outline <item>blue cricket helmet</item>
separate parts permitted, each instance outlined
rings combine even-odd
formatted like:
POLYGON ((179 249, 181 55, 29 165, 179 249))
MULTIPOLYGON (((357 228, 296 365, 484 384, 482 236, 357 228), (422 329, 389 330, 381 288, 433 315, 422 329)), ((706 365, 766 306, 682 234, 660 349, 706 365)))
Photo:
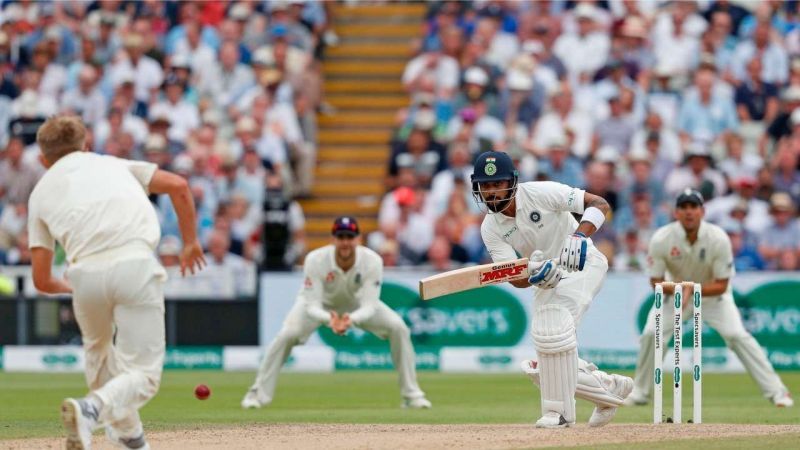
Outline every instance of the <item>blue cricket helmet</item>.
POLYGON ((474 163, 474 169, 471 177, 473 198, 479 205, 484 204, 492 212, 501 212, 506 209, 516 194, 518 179, 518 172, 515 168, 512 159, 505 152, 489 151, 478 155, 474 163), (480 183, 492 181, 510 181, 509 187, 503 190, 509 191, 510 195, 504 200, 487 202, 480 188, 480 183))
POLYGON ((515 168, 512 160, 505 152, 489 151, 478 155, 475 160, 473 173, 470 180, 475 183, 491 181, 514 180, 518 179, 518 172, 515 168))

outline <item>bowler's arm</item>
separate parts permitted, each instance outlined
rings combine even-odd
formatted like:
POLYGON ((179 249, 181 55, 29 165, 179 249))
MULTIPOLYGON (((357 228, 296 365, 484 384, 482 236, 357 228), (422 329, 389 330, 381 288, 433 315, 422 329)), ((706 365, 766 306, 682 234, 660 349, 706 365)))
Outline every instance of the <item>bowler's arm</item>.
POLYGON ((54 252, 49 249, 42 247, 35 247, 31 249, 32 271, 33 282, 36 289, 41 292, 47 294, 72 294, 72 289, 65 280, 57 278, 52 275, 52 264, 54 252))
MULTIPOLYGON (((584 211, 592 207, 597 208, 607 217, 610 210, 610 204, 602 197, 585 191, 584 196, 584 211)), ((582 220, 575 232, 581 232, 584 236, 589 237, 597 231, 596 226, 591 222, 587 220, 582 220)))
POLYGON ((187 269, 193 274, 206 265, 202 247, 197 237, 196 223, 197 223, 194 201, 188 183, 185 178, 167 171, 156 170, 151 179, 148 188, 151 193, 168 194, 171 200, 177 216, 181 235, 184 245, 180 257, 181 274, 185 275, 187 269))

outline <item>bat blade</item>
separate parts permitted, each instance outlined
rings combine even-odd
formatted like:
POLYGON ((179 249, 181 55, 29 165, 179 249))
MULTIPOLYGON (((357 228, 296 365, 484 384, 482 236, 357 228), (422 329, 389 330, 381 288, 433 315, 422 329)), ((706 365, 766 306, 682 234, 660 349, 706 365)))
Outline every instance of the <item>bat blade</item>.
POLYGON ((419 285, 420 299, 428 300, 445 295, 478 288, 492 284, 498 284, 511 281, 529 278, 528 263, 528 257, 500 263, 494 263, 467 267, 434 275, 420 280, 419 285))

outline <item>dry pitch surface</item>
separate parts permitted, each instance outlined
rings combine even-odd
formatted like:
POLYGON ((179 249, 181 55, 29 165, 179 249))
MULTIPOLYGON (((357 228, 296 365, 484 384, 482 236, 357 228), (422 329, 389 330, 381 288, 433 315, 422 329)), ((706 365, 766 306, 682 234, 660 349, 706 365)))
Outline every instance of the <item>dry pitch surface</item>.
MULTIPOLYGON (((477 448, 486 449, 531 448, 631 443, 651 443, 676 439, 703 439, 712 440, 749 436, 771 436, 800 433, 800 425, 687 424, 679 425, 614 424, 597 430, 583 425, 565 430, 540 430, 528 425, 435 425, 276 424, 229 428, 200 428, 177 431, 149 433, 148 438, 153 448, 165 450, 210 449, 338 449, 407 449, 415 447, 429 449, 477 448)), ((63 438, 0 441, 0 447, 17 450, 28 449, 60 449, 63 445, 63 438)), ((102 449, 113 448, 103 436, 96 435, 93 448, 102 449)), ((701 443, 695 441, 694 445, 700 447, 701 443)))

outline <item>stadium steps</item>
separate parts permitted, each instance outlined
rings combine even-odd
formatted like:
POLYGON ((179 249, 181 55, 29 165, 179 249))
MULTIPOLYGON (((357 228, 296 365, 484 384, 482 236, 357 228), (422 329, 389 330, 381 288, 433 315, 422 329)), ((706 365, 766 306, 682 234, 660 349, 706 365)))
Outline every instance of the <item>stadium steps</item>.
POLYGON ((384 129, 391 127, 394 123, 396 114, 393 112, 374 112, 368 113, 347 111, 328 116, 327 115, 319 117, 318 124, 325 130, 330 129, 355 128, 378 127, 384 129))
POLYGON ((334 28, 341 39, 338 45, 328 49, 323 66, 325 98, 335 111, 318 115, 319 134, 317 164, 311 198, 300 200, 306 215, 306 231, 308 248, 312 249, 330 243, 330 226, 336 216, 344 214, 354 215, 358 219, 364 234, 376 230, 378 207, 384 193, 383 181, 391 152, 389 144, 398 110, 409 105, 409 97, 404 91, 400 80, 406 64, 410 57, 410 41, 420 37, 427 6, 423 3, 387 3, 383 4, 335 5, 334 28))

